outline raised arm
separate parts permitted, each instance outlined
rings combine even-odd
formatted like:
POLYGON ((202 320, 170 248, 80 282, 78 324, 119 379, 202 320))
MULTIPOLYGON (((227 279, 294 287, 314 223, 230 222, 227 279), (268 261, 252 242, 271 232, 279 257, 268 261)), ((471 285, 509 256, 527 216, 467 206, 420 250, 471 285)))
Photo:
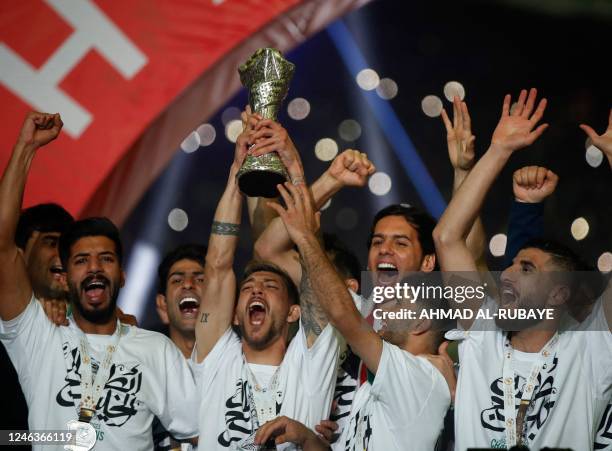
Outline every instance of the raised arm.
POLYGON ((312 294, 306 298, 302 298, 302 311, 311 312, 301 319, 304 328, 305 323, 311 322, 310 335, 315 338, 329 321, 344 337, 353 350, 365 363, 372 372, 376 372, 382 351, 382 340, 365 321, 357 309, 345 285, 325 253, 316 235, 319 224, 320 213, 316 213, 309 191, 305 185, 296 186, 289 184, 279 188, 287 207, 283 208, 277 204, 270 204, 278 213, 286 227, 288 234, 298 247, 305 271, 308 276, 309 286, 312 294), (303 305, 304 299, 308 304, 307 308, 303 305))
MULTIPOLYGON (((453 195, 455 194, 473 167, 475 162, 475 137, 472 133, 471 124, 471 120, 466 103, 455 97, 453 101, 453 122, 451 122, 444 108, 441 114, 447 133, 447 146, 450 160, 454 171, 453 188, 453 195)), ((480 270, 487 270, 485 257, 486 241, 486 237, 482 222, 479 215, 474 222, 466 239, 467 246, 477 263, 480 270)))
POLYGON ((521 247, 532 238, 542 237, 544 233, 543 214, 544 205, 543 201, 555 191, 558 181, 558 176, 547 168, 535 166, 526 166, 515 171, 513 175, 513 187, 514 199, 511 207, 508 225, 508 236, 504 260, 505 267, 509 266, 521 247))
POLYGON ((216 209, 210 235, 205 263, 204 276, 205 280, 204 291, 200 305, 196 327, 196 340, 197 362, 201 362, 209 353, 219 339, 231 324, 234 312, 236 289, 236 279, 233 267, 235 253, 239 238, 239 231, 241 219, 242 197, 236 182, 236 175, 244 160, 251 138, 249 131, 245 129, 236 141, 235 156, 230 169, 226 187, 216 209))
POLYGON ((590 126, 584 124, 580 124, 580 128, 585 132, 592 141, 595 146, 605 154, 609 162, 611 168, 612 170, 612 109, 610 110, 608 126, 606 130, 602 135, 598 135, 590 126))
MULTIPOLYGON (((546 99, 541 100, 534 112, 537 91, 533 88, 528 95, 525 90, 521 91, 516 108, 510 113, 510 95, 506 95, 503 105, 501 118, 493 134, 491 145, 484 155, 476 164, 451 201, 434 231, 436 251, 442 271, 469 272, 476 275, 477 268, 476 263, 467 246, 465 241, 474 221, 481 210, 486 194, 514 151, 530 145, 543 133, 547 125, 536 126, 543 114, 546 106, 546 99)), ((471 303, 466 302, 461 304, 462 308, 478 309, 480 300, 475 300, 471 303)), ((471 321, 464 320, 463 327, 468 329, 471 325, 471 321)))
MULTIPOLYGON (((318 211, 329 199, 343 187, 361 187, 365 185, 369 176, 374 173, 375 167, 369 160, 366 154, 352 149, 348 149, 336 157, 328 169, 312 184, 311 189, 315 207, 318 211)), ((286 269, 296 285, 300 286, 301 274, 301 268, 297 254, 293 248, 294 243, 289 236, 281 219, 277 217, 273 219, 255 243, 255 254, 262 259, 271 261, 286 269)))
POLYGON ((22 254, 15 244, 15 234, 21 208, 26 181, 32 161, 38 149, 53 140, 58 136, 63 124, 59 114, 50 114, 34 112, 30 112, 26 117, 8 164, 0 181, 0 317, 5 321, 15 318, 24 310, 32 294, 32 290, 25 266, 22 254))

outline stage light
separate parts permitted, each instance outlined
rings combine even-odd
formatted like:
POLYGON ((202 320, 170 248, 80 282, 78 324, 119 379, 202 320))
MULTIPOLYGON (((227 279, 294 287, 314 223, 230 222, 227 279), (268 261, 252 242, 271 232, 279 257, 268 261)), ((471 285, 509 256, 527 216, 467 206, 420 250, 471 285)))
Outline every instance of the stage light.
POLYGON ((364 90, 369 91, 376 89, 380 82, 379 75, 373 70, 368 68, 362 70, 358 73, 356 77, 356 81, 359 87, 364 90))
POLYGON ((397 83, 393 80, 388 78, 381 79, 377 88, 376 87, 376 92, 382 99, 387 100, 393 99, 397 95, 398 91, 398 87, 397 83))
POLYGON ((227 123, 225 130, 226 138, 233 143, 235 143, 238 137, 242 133, 243 129, 241 120, 236 120, 236 119, 227 123))
POLYGON ((340 123, 338 129, 338 133, 341 138, 345 141, 351 142, 352 141, 356 141, 361 135, 362 130, 360 124, 356 120, 350 119, 346 119, 340 123))
POLYGON ((430 117, 436 117, 440 116, 443 106, 441 99, 437 96, 433 95, 429 95, 424 97, 421 104, 423 112, 430 117))
POLYGON ((329 208, 332 202, 332 201, 331 197, 320 209, 320 211, 323 211, 329 208))
POLYGON ((155 282, 155 277, 161 257, 157 248, 153 245, 144 241, 137 241, 133 247, 127 267, 127 273, 130 275, 126 279, 125 285, 120 292, 118 300, 118 304, 123 311, 129 314, 133 314, 137 319, 141 320, 145 311, 150 304, 150 299, 146 299, 147 294, 155 282))
POLYGON ((190 153, 195 152, 199 148, 200 144, 200 138, 199 134, 195 132, 191 132, 180 144, 181 149, 186 153, 190 153))
POLYGON ((214 127, 210 124, 206 123, 199 126, 196 131, 199 136, 200 140, 200 146, 205 147, 211 145, 215 141, 216 137, 216 131, 214 127))
POLYGON ((343 230, 350 230, 355 228, 358 222, 358 214, 356 210, 352 208, 348 207, 344 207, 337 212, 336 219, 336 223, 337 227, 343 230))
POLYGON ((507 237, 504 233, 500 233, 493 236, 490 240, 489 245, 489 249, 491 254, 496 257, 502 257, 505 253, 507 242, 507 237))
POLYGON ((310 111, 310 103, 306 99, 298 97, 290 101, 287 107, 288 114, 292 119, 297 120, 303 120, 309 115, 310 111))
POLYGON ((604 273, 611 272, 612 270, 612 253, 610 252, 603 252, 598 259, 597 264, 599 270, 604 273))
POLYGON ((593 144, 591 139, 587 138, 585 145, 586 150, 585 157, 587 162, 590 166, 595 168, 600 166, 602 162, 604 157, 602 152, 595 146, 593 144))
POLYGON ((371 192, 376 195, 381 196, 385 195, 390 191, 392 184, 391 179, 389 175, 383 172, 376 172, 369 178, 368 182, 368 186, 371 192))
POLYGON ((183 231, 187 227, 188 223, 188 217, 187 213, 183 210, 179 208, 175 208, 170 211, 168 218, 168 223, 171 229, 178 232, 183 231))
POLYGON ((337 142, 330 138, 322 138, 316 143, 315 148, 315 154, 318 159, 324 161, 330 161, 334 159, 338 152, 338 147, 337 142))
POLYGON ((225 127, 226 126, 232 121, 235 120, 240 120, 241 111, 239 108, 235 107, 228 107, 228 108, 224 110, 221 116, 221 120, 225 127))
POLYGON ((574 220, 571 225, 571 233, 574 239, 578 241, 582 240, 588 235, 589 231, 589 225, 586 219, 582 217, 579 217, 574 220))
POLYGON ((444 94, 447 100, 451 102, 454 100, 454 97, 458 97, 462 101, 465 97, 465 89, 462 84, 456 81, 450 81, 445 84, 443 90, 444 94))

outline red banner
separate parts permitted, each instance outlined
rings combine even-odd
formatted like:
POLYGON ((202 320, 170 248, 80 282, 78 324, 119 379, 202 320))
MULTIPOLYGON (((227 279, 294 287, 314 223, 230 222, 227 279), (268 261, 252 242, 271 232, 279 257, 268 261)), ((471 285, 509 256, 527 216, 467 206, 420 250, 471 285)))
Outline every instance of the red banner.
POLYGON ((339 16, 368 0, 203 0, 199 1, 179 0, 23 0, 19 2, 1 2, 0 7, 0 135, 4 144, 0 152, 0 166, 5 166, 24 116, 29 109, 61 114, 65 125, 61 137, 36 157, 26 191, 25 206, 48 201, 59 202, 75 215, 104 214, 121 223, 147 188, 166 165, 184 137, 209 117, 240 88, 236 69, 257 47, 272 46, 286 52, 339 16))

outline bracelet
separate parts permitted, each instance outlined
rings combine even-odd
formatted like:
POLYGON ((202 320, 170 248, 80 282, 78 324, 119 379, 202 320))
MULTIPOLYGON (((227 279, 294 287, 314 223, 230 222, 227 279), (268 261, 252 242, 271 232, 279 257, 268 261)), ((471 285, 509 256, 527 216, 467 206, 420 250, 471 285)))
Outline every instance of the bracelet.
POLYGON ((240 224, 229 223, 223 222, 213 221, 211 230, 211 234, 224 235, 229 235, 238 236, 239 234, 240 224))

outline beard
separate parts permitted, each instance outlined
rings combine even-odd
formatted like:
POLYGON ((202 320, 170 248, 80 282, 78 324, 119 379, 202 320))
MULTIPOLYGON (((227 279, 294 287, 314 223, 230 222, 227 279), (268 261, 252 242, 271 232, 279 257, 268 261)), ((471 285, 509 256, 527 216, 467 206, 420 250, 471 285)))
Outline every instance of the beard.
MULTIPOLYGON (((119 283, 112 283, 106 279, 106 282, 109 288, 111 296, 110 301, 107 307, 102 309, 97 309, 92 311, 86 310, 81 302, 80 296, 79 294, 81 290, 76 287, 69 284, 68 300, 79 313, 79 315, 88 321, 95 324, 106 324, 112 317, 115 312, 119 291, 119 283)), ((86 279, 79 285, 83 286, 90 282, 91 277, 86 279)), ((105 279, 98 276, 97 279, 105 279)))
POLYGON ((275 321, 271 318, 271 323, 269 328, 267 332, 263 336, 259 338, 255 338, 249 335, 246 329, 244 322, 240 322, 238 325, 240 336, 252 349, 259 351, 266 349, 281 333, 281 328, 277 326, 275 321))

